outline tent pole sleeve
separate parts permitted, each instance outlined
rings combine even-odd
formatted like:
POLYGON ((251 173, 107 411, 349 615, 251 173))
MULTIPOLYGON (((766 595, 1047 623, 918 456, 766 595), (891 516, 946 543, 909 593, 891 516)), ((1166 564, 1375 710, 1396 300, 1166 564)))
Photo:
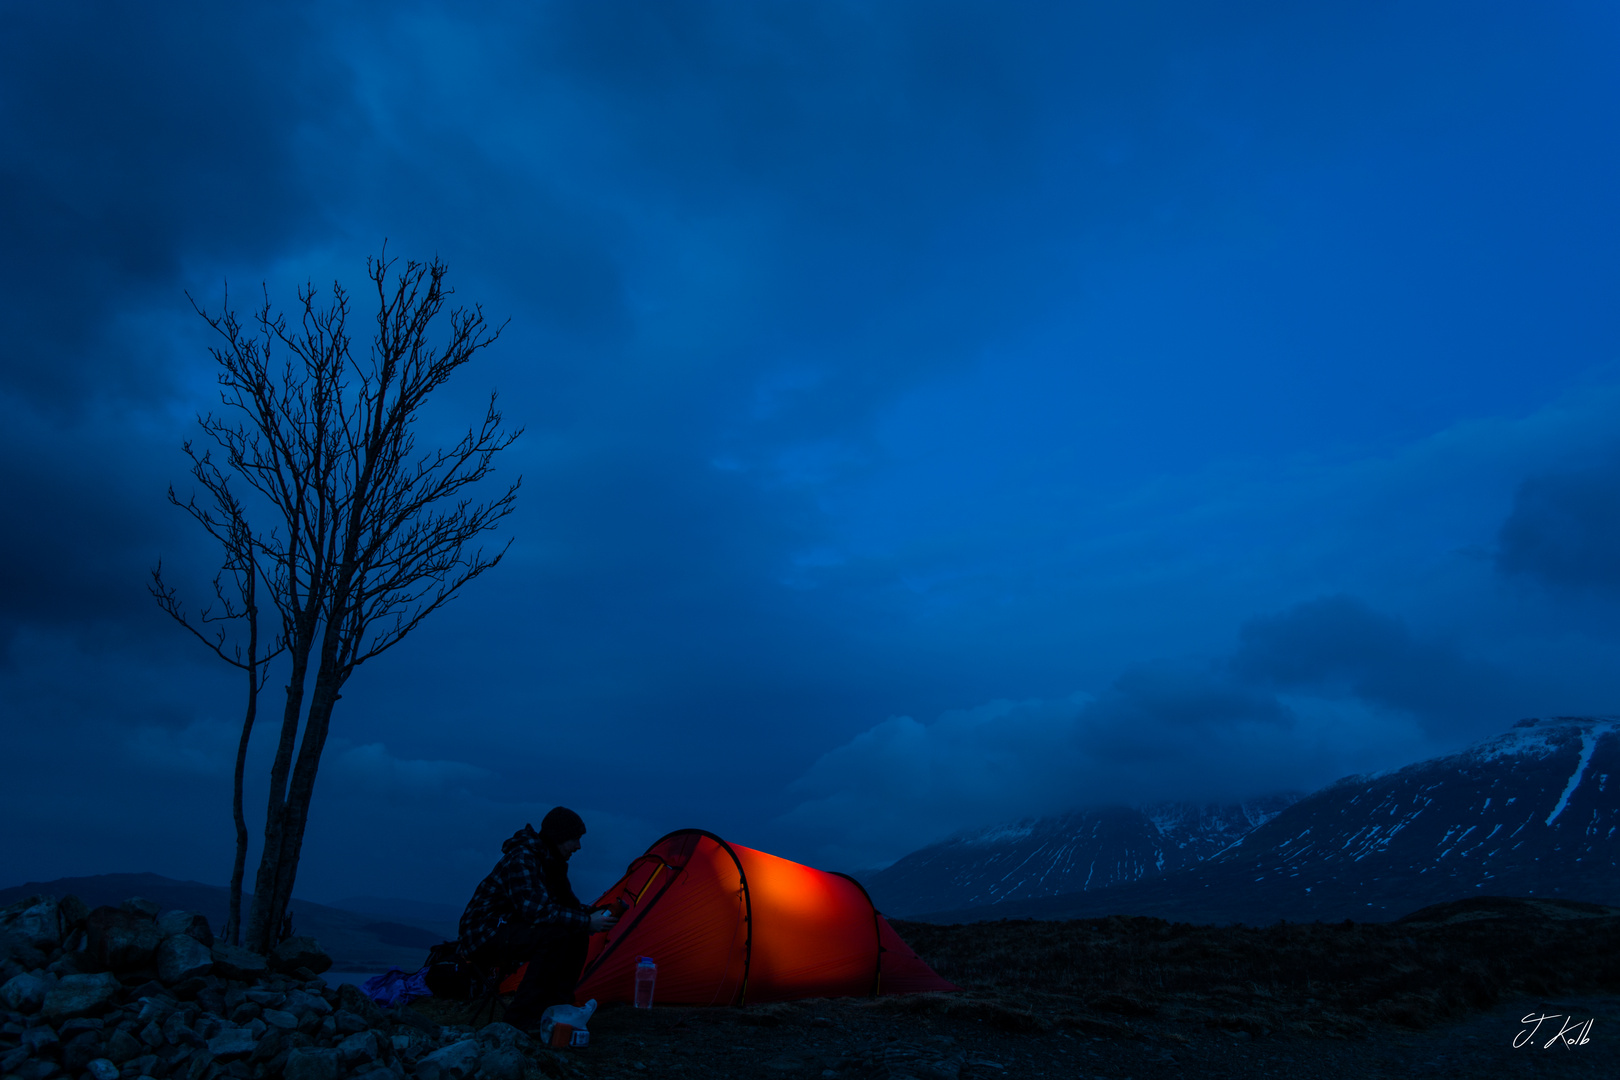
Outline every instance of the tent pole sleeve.
MULTIPOLYGON (((638 893, 637 902, 638 910, 633 920, 602 951, 591 965, 579 975, 577 983, 582 984, 615 952, 621 942, 628 938, 639 923, 665 893, 678 877, 682 868, 671 867, 671 873, 664 885, 651 899, 644 908, 640 906, 640 897, 638 893)), ((660 859, 661 866, 655 871, 654 876, 670 865, 660 859)), ((652 883, 649 878, 648 887, 652 883)), ((644 886, 642 894, 647 890, 644 886)))

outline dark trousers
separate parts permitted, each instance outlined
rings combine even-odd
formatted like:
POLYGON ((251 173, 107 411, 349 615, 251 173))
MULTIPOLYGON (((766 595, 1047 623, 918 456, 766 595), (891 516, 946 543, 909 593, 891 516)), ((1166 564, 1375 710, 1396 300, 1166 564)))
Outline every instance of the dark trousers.
POLYGON ((576 985, 587 954, 588 931, 581 927, 546 924, 507 924, 500 926, 494 939, 476 951, 472 958, 475 963, 512 970, 526 961, 528 969, 506 1013, 507 1022, 519 1026, 537 1021, 544 1010, 552 1005, 572 1004, 576 985))

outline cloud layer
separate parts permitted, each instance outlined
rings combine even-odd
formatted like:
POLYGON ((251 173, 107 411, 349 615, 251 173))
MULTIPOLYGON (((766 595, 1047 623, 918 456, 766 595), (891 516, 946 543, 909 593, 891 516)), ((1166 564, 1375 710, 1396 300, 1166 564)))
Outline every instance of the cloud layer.
POLYGON ((1512 509, 1499 533, 1498 567, 1506 574, 1524 576, 1573 595, 1594 591, 1611 594, 1620 588, 1620 468, 1620 458, 1581 467, 1537 474, 1523 481, 1517 489, 1512 509))
MULTIPOLYGON (((198 303, 291 302, 300 283, 356 282, 368 253, 446 257, 459 297, 511 322, 501 342, 422 411, 423 446, 454 438, 495 386, 510 420, 529 429, 496 478, 524 477, 508 560, 344 688, 301 874, 309 895, 464 896, 513 830, 559 802, 589 813, 584 872, 602 877, 666 830, 697 825, 788 855, 854 867, 891 859, 942 830, 1096 801, 1237 796, 1394 763, 1493 732, 1520 714, 1614 709, 1616 473, 1620 100, 1608 8, 1379 7, 705 3, 667 7, 576 0, 544 4, 283 6, 260 12, 57 3, 0 11, 0 317, 0 748, 20 778, 0 788, 0 863, 21 877, 143 869, 222 881, 230 857, 229 774, 242 688, 150 604, 145 575, 159 559, 195 609, 218 560, 163 495, 188 490, 180 446, 218 399, 198 303)), ((255 744, 253 784, 261 784, 269 725, 255 744)))
POLYGON ((1468 661, 1443 645, 1416 640, 1404 623, 1346 596, 1317 599, 1244 624, 1236 651, 1208 662, 1160 661, 1132 666, 1101 694, 1056 701, 995 702, 921 723, 908 716, 890 718, 823 756, 792 787, 802 801, 781 822, 809 845, 816 830, 827 833, 817 854, 825 861, 856 867, 876 865, 955 832, 1000 820, 1098 805, 1140 805, 1161 800, 1232 801, 1289 790, 1309 790, 1346 774, 1393 766, 1444 748, 1461 723, 1474 732, 1504 727, 1521 701, 1501 692, 1504 680, 1491 666, 1468 661))

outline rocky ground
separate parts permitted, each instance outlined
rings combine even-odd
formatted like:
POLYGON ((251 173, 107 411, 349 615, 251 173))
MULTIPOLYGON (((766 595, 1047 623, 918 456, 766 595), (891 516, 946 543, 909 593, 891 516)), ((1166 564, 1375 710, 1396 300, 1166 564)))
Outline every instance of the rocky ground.
POLYGON ((328 987, 317 973, 329 962, 311 940, 290 939, 268 959, 214 943, 205 919, 134 900, 89 912, 76 900, 36 897, 0 912, 0 1074, 32 1080, 219 1080, 338 1080, 343 1077, 493 1080, 776 1077, 809 1080, 977 1080, 1008 1077, 1158 1078, 1491 1076, 1592 1077, 1612 1075, 1620 1022, 1620 913, 1596 906, 1522 901, 1478 901, 1435 908, 1399 923, 1212 928, 1137 919, 995 923, 951 927, 899 924, 900 933, 965 992, 718 1008, 604 1006, 592 1020, 590 1048, 552 1052, 500 1021, 501 1010, 426 999, 400 1009, 380 1009, 353 986, 328 987))

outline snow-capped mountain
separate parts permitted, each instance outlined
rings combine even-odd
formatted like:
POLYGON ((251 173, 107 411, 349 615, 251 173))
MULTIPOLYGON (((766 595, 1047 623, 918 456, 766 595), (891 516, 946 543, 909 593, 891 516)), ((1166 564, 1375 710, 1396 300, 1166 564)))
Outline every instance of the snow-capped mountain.
POLYGON ((1620 717, 1557 717, 1522 721, 1513 730, 1463 751, 1378 775, 1347 778, 1297 802, 1209 859, 1175 873, 1102 891, 1021 901, 968 912, 958 907, 930 918, 1087 917, 1108 914, 1146 914, 1192 922, 1390 920, 1427 905, 1475 895, 1543 896, 1616 904, 1620 897, 1620 717))
POLYGON ((909 854, 885 870, 862 878, 880 911, 895 915, 990 904, 1099 889, 1179 870, 1214 855, 1301 797, 1290 793, 1232 805, 1165 803, 1138 809, 1114 807, 1029 819, 967 833, 909 854))

